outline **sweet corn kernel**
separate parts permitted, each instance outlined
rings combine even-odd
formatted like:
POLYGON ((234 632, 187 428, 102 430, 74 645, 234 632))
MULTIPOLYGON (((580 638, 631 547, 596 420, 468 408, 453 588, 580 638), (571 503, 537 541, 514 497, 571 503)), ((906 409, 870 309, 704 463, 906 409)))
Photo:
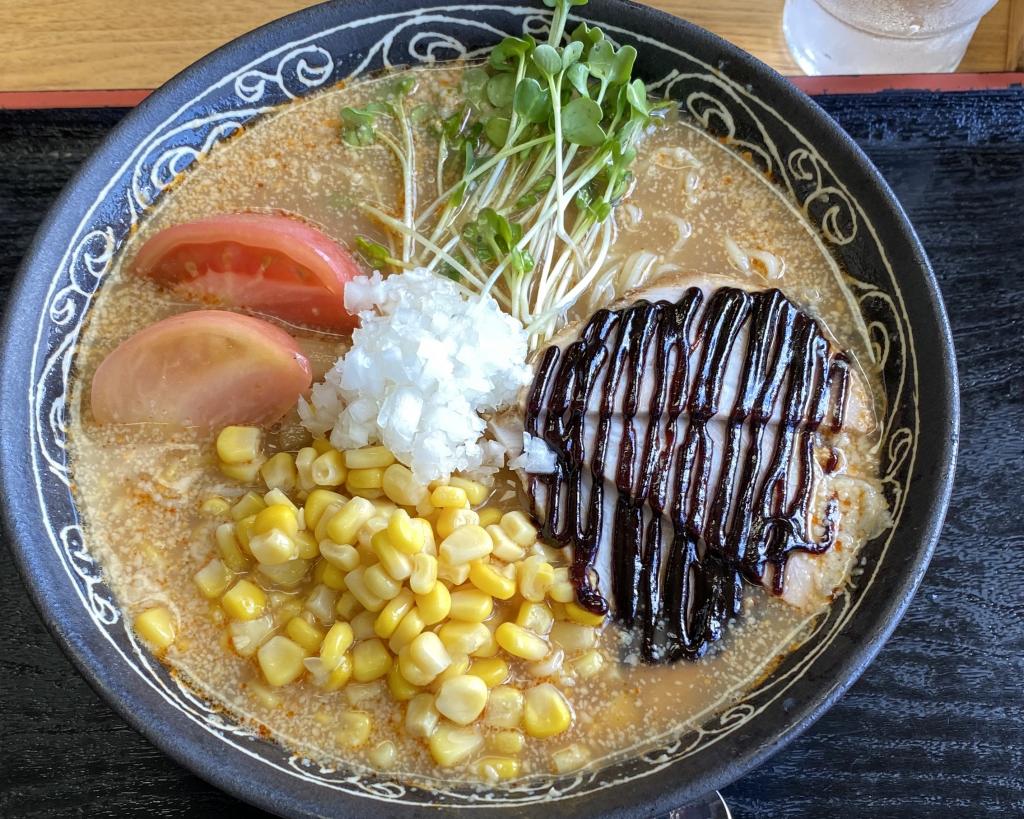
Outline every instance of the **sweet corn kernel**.
POLYGON ((447 537, 461 527, 471 525, 479 525, 479 517, 475 511, 465 508, 444 508, 438 513, 435 526, 438 536, 443 539, 447 537))
POLYGON ((537 661, 548 655, 550 648, 547 642, 540 636, 514 623, 508 622, 500 624, 495 633, 495 638, 500 646, 507 652, 515 656, 532 661, 537 661))
POLYGON ((340 690, 348 684, 352 674, 352 664, 350 655, 344 655, 335 669, 329 673, 324 683, 321 687, 328 692, 340 690))
POLYGON ((504 514, 501 519, 500 524, 503 531, 516 543, 524 547, 530 547, 537 541, 537 531, 525 513, 521 511, 512 511, 504 514))
POLYGON ((428 744, 433 760, 441 767, 451 767, 467 759, 475 753, 483 745, 483 738, 479 729, 474 726, 463 727, 453 725, 449 723, 441 723, 429 737, 428 744))
POLYGON ((575 600, 575 590, 573 584, 568 581, 560 581, 556 579, 549 588, 547 593, 552 600, 563 604, 567 604, 575 600))
POLYGON ((404 724, 406 732, 409 736, 416 738, 429 738, 439 723, 439 714, 434 703, 434 696, 428 693, 421 693, 416 695, 410 700, 406 710, 404 724))
POLYGON ((553 581, 553 567, 540 556, 531 556, 517 564, 517 582, 521 596, 528 601, 537 602, 542 602, 553 581))
POLYGON ((252 680, 244 684, 253 698, 260 703, 267 707, 274 708, 280 707, 282 701, 280 696, 271 689, 258 682, 252 680))
POLYGON ((328 489, 318 488, 309 493, 304 505, 304 517, 305 527, 310 530, 315 531, 322 515, 331 506, 335 504, 344 505, 348 499, 343 495, 328 489))
POLYGON ((385 446, 375 445, 353 450, 346 450, 344 454, 346 467, 351 470, 357 470, 371 468, 385 468, 395 463, 395 456, 385 446))
POLYGON ((335 669, 354 642, 354 632, 352 627, 349 623, 341 622, 335 622, 324 636, 319 648, 320 658, 325 668, 329 671, 335 669))
POLYGON ((442 684, 448 679, 463 675, 467 673, 471 663, 470 658, 464 654, 453 654, 451 663, 446 669, 436 676, 429 688, 436 694, 439 691, 442 684))
POLYGON ((445 562, 439 562, 438 567, 438 577, 452 587, 458 587, 465 583, 468 579, 470 570, 470 566, 468 563, 457 566, 453 566, 445 562))
POLYGON ((326 526, 326 534, 333 541, 340 544, 354 544, 359 530, 375 515, 375 510, 371 502, 364 498, 355 497, 350 500, 330 518, 326 526))
POLYGON ((297 484, 300 489, 308 492, 314 489, 316 485, 312 477, 311 472, 312 464, 320 453, 312 446, 300 449, 295 456, 295 464, 297 479, 297 484))
POLYGON ((406 555, 416 555, 422 551, 425 539, 423 531, 418 524, 414 523, 407 512, 403 509, 396 509, 390 514, 387 533, 391 543, 399 551, 406 555))
POLYGON ((477 525, 466 525, 458 529, 442 540, 438 553, 442 561, 453 567, 467 564, 485 557, 492 551, 493 543, 486 531, 477 525))
POLYGON ((598 626, 604 623, 604 615, 591 612, 585 609, 574 601, 566 604, 566 613, 569 619, 579 624, 587 626, 598 626))
POLYGON ((365 744, 369 739, 372 725, 370 717, 367 713, 351 710, 340 713, 337 719, 337 727, 334 736, 338 745, 349 748, 356 748, 365 744))
POLYGON ((394 743, 388 740, 385 740, 375 745, 367 754, 368 759, 375 768, 382 771, 391 769, 395 764, 398 752, 394 743))
POLYGON ((312 560, 321 556, 318 543, 312 533, 305 529, 300 529, 293 539, 297 549, 298 557, 307 560, 312 560))
POLYGON ((261 496, 251 491, 244 494, 231 508, 230 513, 233 520, 238 521, 257 514, 267 507, 261 496))
POLYGON ((330 540, 335 543, 329 535, 328 531, 329 525, 332 520, 343 508, 348 501, 343 502, 333 502, 328 505, 319 516, 316 524, 312 529, 314 533, 314 538, 319 542, 325 540, 330 540))
POLYGON ((345 689, 345 697, 350 705, 354 706, 378 700, 384 697, 386 689, 386 684, 382 679, 365 683, 353 682, 345 689))
POLYGON ((489 526, 499 524, 502 513, 497 507, 489 507, 478 510, 479 525, 486 529, 489 526))
POLYGON ((327 438, 318 437, 313 439, 311 445, 318 455, 321 455, 329 451, 335 450, 333 446, 327 438))
POLYGON ((279 489, 273 488, 265 492, 262 499, 267 506, 282 505, 290 509, 294 515, 298 516, 299 508, 291 500, 285 492, 279 489))
POLYGON ((468 579, 476 588, 485 593, 501 600, 507 600, 514 596, 516 589, 516 580, 505 577, 493 566, 484 560, 471 561, 468 579))
POLYGON ((278 687, 291 683, 304 673, 305 667, 303 661, 306 657, 306 652, 299 644, 284 636, 279 635, 273 637, 257 650, 257 660, 267 682, 272 685, 278 687))
POLYGON ((514 542, 498 524, 489 524, 485 529, 492 540, 492 554, 499 559, 509 563, 517 562, 525 558, 526 554, 525 548, 514 542))
POLYGON ((275 629, 275 620, 269 613, 253 620, 232 622, 228 627, 231 645, 238 654, 246 659, 252 657, 260 646, 272 635, 275 629))
POLYGON ((330 564, 346 572, 350 572, 360 565, 360 555, 354 546, 346 544, 337 544, 330 540, 324 540, 319 543, 318 550, 320 555, 330 564))
POLYGON ((392 697, 395 701, 402 702, 408 701, 421 692, 420 688, 407 681, 401 674, 399 666, 395 663, 389 671, 387 677, 387 685, 392 697))
POLYGON ((310 478, 319 486, 338 486, 346 482, 348 472, 341 453, 332 449, 317 456, 310 468, 310 478))
POLYGON ((256 516, 251 515, 235 523, 235 537, 242 548, 248 552, 251 529, 255 522, 256 516))
POLYGON ((356 640, 366 640, 375 638, 375 624, 377 615, 371 611, 363 611, 354 617, 350 622, 356 640))
POLYGON ((433 681, 435 675, 430 674, 415 663, 411 656, 409 646, 405 646, 398 652, 398 668, 403 678, 411 684, 420 687, 428 685, 433 681))
POLYGON ((300 597, 288 595, 280 591, 273 591, 268 594, 268 603, 272 611, 276 624, 285 624, 292 618, 302 614, 304 607, 304 600, 300 597))
POLYGON ((491 636, 489 631, 483 623, 472 623, 456 621, 450 621, 443 624, 438 631, 438 635, 450 654, 470 654, 489 643, 491 636))
POLYGON ((266 607, 267 599, 263 590, 251 582, 245 579, 241 579, 221 597, 221 604, 229 616, 237 620, 252 620, 260 616, 266 607))
POLYGON ((232 580, 232 573, 221 559, 214 558, 194 575, 194 580, 203 596, 209 599, 214 599, 220 597, 230 585, 232 580))
POLYGON ((549 635, 550 639, 568 652, 573 653, 591 648, 596 644, 597 632, 593 627, 585 626, 576 623, 560 621, 554 624, 549 635))
POLYGON ((466 493, 462 488, 450 486, 437 486, 430 494, 429 499, 432 506, 439 509, 450 508, 465 508, 469 506, 469 502, 466 493))
POLYGON ((295 541, 284 532, 277 529, 273 529, 265 533, 251 535, 249 542, 249 550, 260 564, 271 566, 276 566, 298 558, 298 551, 295 541))
POLYGON ((424 632, 415 637, 409 644, 409 655, 411 660, 428 675, 435 676, 441 673, 451 666, 452 659, 446 647, 438 636, 431 632, 424 632))
POLYGON ((345 584, 345 579, 346 571, 323 560, 317 564, 316 568, 322 570, 318 577, 313 576, 329 589, 333 589, 337 592, 343 592, 348 588, 345 584))
POLYGON ((436 557, 437 551, 434 531, 430 522, 422 517, 412 518, 412 522, 420 528, 424 535, 424 544, 421 551, 436 557))
POLYGON ((260 474, 268 489, 279 489, 285 492, 290 492, 295 488, 298 477, 294 457, 288 452, 279 452, 267 460, 260 468, 260 474))
POLYGON ((412 561, 409 555, 400 551, 394 546, 387 529, 382 529, 374 534, 371 540, 371 545, 385 571, 396 581, 401 582, 410 576, 412 569, 412 561))
POLYGON ((570 727, 572 720, 572 712, 569 704, 562 693, 551 683, 543 683, 526 690, 524 697, 523 725, 527 734, 536 738, 547 738, 564 732, 570 727))
POLYGON ((262 443, 262 433, 259 428, 250 426, 227 426, 218 434, 216 441, 216 449, 218 457, 222 463, 230 465, 244 464, 253 461, 259 456, 262 443))
POLYGON ((428 593, 416 593, 416 606, 423 623, 428 626, 438 624, 448 616, 451 608, 451 597, 448 588, 442 583, 438 581, 428 593))
POLYGON ((494 633, 502 621, 497 618, 491 618, 483 624, 488 628, 487 641, 472 653, 473 658, 491 658, 495 657, 499 654, 500 648, 495 638, 494 633))
POLYGON ((370 592, 383 600, 390 600, 397 596, 402 587, 400 581, 393 579, 382 564, 378 563, 367 568, 363 575, 363 581, 370 592))
POLYGON ((428 594, 437 582, 438 563, 435 557, 424 553, 414 555, 412 570, 409 580, 410 589, 416 594, 428 594))
POLYGON ((319 651, 324 637, 324 631, 300 616, 290 618, 285 628, 286 635, 294 642, 300 646, 309 654, 313 654, 319 651))
POLYGON ((310 565, 308 561, 297 558, 277 565, 263 564, 258 565, 259 573, 269 581, 285 588, 294 588, 306 578, 310 565))
POLYGON ((564 649, 557 647, 550 651, 546 657, 538 661, 529 664, 526 669, 528 674, 533 677, 542 678, 553 677, 561 673, 564 659, 564 649))
POLYGON ((176 634, 176 627, 172 613, 165 606, 157 606, 148 609, 135 617, 134 622, 135 630, 147 643, 153 651, 159 653, 164 651, 175 642, 176 634))
POLYGON ((478 506, 485 502, 490 493, 488 487, 479 482, 457 476, 452 476, 448 481, 448 485, 452 487, 461 488, 465 493, 469 502, 473 506, 478 506))
POLYGON ((231 506, 227 500, 219 496, 212 496, 203 501, 200 507, 200 512, 204 515, 210 517, 218 517, 229 513, 231 506))
POLYGON ((416 607, 405 615, 392 634, 389 641, 389 647, 392 652, 397 652, 407 645, 424 630, 425 624, 416 607))
POLYGON ((349 621, 361 611, 362 607, 356 597, 349 590, 340 596, 336 604, 335 610, 338 616, 344 620, 349 621))
POLYGON ((378 679, 386 675, 392 665, 393 660, 385 645, 378 639, 371 639, 356 644, 352 651, 353 669, 353 678, 360 682, 366 682, 378 679))
POLYGON ((374 628, 376 635, 384 640, 390 638, 402 620, 415 604, 413 593, 407 589, 401 589, 398 595, 386 604, 377 617, 374 628))
POLYGON ((371 612, 379 612, 385 605, 384 599, 369 590, 365 582, 365 575, 366 569, 359 567, 349 572, 346 576, 345 580, 348 591, 352 593, 361 606, 371 612))
POLYGON ((458 725, 467 725, 474 721, 483 711, 488 697, 488 687, 481 678, 473 675, 465 674, 445 680, 436 695, 435 706, 440 714, 458 725))
POLYGON ((403 465, 395 463, 385 469, 382 481, 382 488, 386 496, 393 502, 402 506, 416 507, 422 501, 428 497, 428 488, 415 479, 411 471, 403 465))
POLYGON ((586 765, 590 758, 589 749, 578 743, 574 743, 551 754, 554 770, 561 774, 572 772, 586 765))
POLYGON ((489 749, 504 754, 518 754, 523 750, 525 743, 524 736, 521 731, 514 729, 493 732, 486 737, 486 744, 489 749))
POLYGON ((383 470, 379 468, 367 468, 365 469, 354 469, 349 471, 345 485, 351 494, 362 494, 368 490, 381 490, 383 479, 383 470))
POLYGON ((585 679, 591 677, 600 672, 604 663, 604 659, 600 652, 595 649, 591 649, 578 657, 572 662, 572 668, 575 674, 581 678, 585 679))
POLYGON ((429 494, 429 490, 428 493, 421 501, 416 504, 415 509, 417 515, 422 518, 428 518, 436 512, 437 510, 430 501, 429 494))
POLYGON ((305 600, 305 610, 327 627, 335 622, 334 609, 339 592, 321 584, 316 586, 310 591, 305 600))
POLYGON ((509 665, 503 660, 496 657, 475 659, 471 664, 467 673, 481 678, 489 689, 504 683, 509 677, 509 665))
POLYGON ((513 779, 519 775, 520 769, 520 761, 511 756, 484 756, 473 765, 478 776, 485 782, 494 783, 499 781, 513 779))
POLYGON ((516 619, 516 624, 541 636, 546 636, 550 631, 554 623, 554 617, 549 607, 542 603, 524 601, 519 608, 516 619))
POLYGON ((518 728, 521 722, 524 706, 524 694, 516 688, 506 685, 501 685, 491 690, 484 718, 485 724, 493 727, 509 729, 518 728))
POLYGON ((259 471, 265 461, 261 457, 255 460, 238 464, 219 463, 220 470, 223 475, 239 483, 246 484, 254 484, 259 475, 259 471))
POLYGON ((450 614, 452 619, 469 622, 482 622, 490 616, 493 610, 493 599, 490 595, 476 589, 463 589, 451 593, 452 602, 450 614))

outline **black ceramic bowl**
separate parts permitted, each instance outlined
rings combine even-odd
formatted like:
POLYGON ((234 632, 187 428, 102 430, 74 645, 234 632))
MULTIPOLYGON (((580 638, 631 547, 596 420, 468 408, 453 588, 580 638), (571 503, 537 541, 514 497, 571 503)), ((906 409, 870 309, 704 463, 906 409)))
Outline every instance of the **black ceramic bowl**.
POLYGON ((865 548, 863 570, 806 642, 743 700, 704 725, 641 757, 556 782, 556 787, 483 793, 451 787, 427 790, 313 766, 239 728, 171 678, 131 635, 83 536, 70 492, 65 453, 65 399, 80 329, 120 243, 172 180, 208 149, 277 104, 381 67, 473 56, 506 34, 543 30, 550 11, 538 4, 507 5, 472 2, 437 7, 417 0, 339 0, 282 19, 228 44, 175 78, 145 101, 115 129, 60 197, 36 237, 9 302, 3 335, 2 412, 5 427, 0 448, 7 525, 24 578, 51 631, 87 679, 136 728, 176 760, 225 790, 271 811, 292 816, 376 814, 392 816, 434 815, 438 806, 484 807, 510 815, 534 815, 541 800, 553 815, 654 815, 729 783, 790 741, 837 699, 872 659, 902 614, 924 572, 945 511, 955 457, 958 405, 950 334, 934 277, 914 232, 886 184, 853 142, 809 99, 761 63, 727 43, 683 21, 632 3, 600 0, 573 10, 600 24, 613 39, 638 47, 638 70, 657 93, 668 93, 712 132, 751 154, 819 228, 823 241, 848 273, 883 367, 887 402, 882 453, 883 480, 894 515, 894 526, 865 548))

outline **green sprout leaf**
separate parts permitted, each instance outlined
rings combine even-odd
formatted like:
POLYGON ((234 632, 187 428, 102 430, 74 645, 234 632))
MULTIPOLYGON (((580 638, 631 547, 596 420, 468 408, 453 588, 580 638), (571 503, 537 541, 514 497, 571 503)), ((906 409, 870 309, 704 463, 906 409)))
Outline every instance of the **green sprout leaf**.
POLYGON ((567 69, 565 76, 581 96, 589 97, 588 81, 590 73, 587 65, 578 61, 567 69))
POLYGON ((383 244, 359 236, 354 240, 358 251, 361 254, 368 264, 375 268, 400 266, 402 262, 393 258, 389 249, 383 244))
POLYGON ((508 37, 502 40, 491 52, 489 58, 490 65, 498 71, 505 72, 514 71, 520 59, 524 58, 534 45, 534 39, 528 36, 526 38, 508 37))
POLYGON ((513 206, 514 210, 519 211, 528 209, 537 204, 540 200, 550 189, 556 180, 553 174, 550 174, 543 177, 516 201, 513 206))
POLYGON ((496 116, 489 119, 485 125, 484 132, 487 138, 496 148, 500 148, 504 146, 508 137, 510 125, 509 118, 496 116))
POLYGON ((540 123, 546 121, 551 114, 552 110, 550 91, 544 89, 534 78, 525 78, 516 86, 513 104, 513 111, 526 121, 532 123, 540 123))
POLYGON ((561 65, 563 72, 579 61, 583 51, 583 43, 574 40, 562 49, 561 61, 561 65))
POLYGON ((602 144, 606 138, 605 132, 600 125, 603 115, 602 107, 594 101, 587 98, 577 97, 569 102, 561 111, 561 120, 563 137, 571 143, 587 147, 592 147, 602 144))
POLYGON ((494 107, 504 110, 511 107, 516 87, 516 79, 514 75, 507 73, 494 75, 486 85, 487 98, 494 107))
POLYGON ((592 47, 604 39, 604 33, 599 27, 589 27, 585 22, 581 22, 571 34, 571 40, 583 43, 584 47, 584 59, 589 59, 592 47))
POLYGON ((463 74, 461 81, 461 90, 464 97, 473 105, 478 108, 482 108, 487 104, 486 89, 490 76, 484 68, 480 67, 468 68, 463 74))
POLYGON ((632 108, 639 113, 645 116, 649 114, 649 105, 645 85, 641 79, 635 79, 626 86, 626 98, 632 108))
POLYGON ((562 61, 558 51, 553 47, 547 44, 541 44, 534 49, 531 57, 533 62, 545 77, 551 77, 557 75, 562 69, 562 61))

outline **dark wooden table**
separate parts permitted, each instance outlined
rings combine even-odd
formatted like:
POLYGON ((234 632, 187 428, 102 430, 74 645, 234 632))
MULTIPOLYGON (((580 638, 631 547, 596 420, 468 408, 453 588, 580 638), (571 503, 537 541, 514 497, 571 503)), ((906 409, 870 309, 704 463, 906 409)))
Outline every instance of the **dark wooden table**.
MULTIPOLYGON (((1024 457, 1024 88, 1006 91, 937 95, 917 92, 822 98, 821 102, 870 154, 903 201, 929 252, 947 300, 961 367, 963 420, 956 488, 945 530, 923 587, 887 647, 845 698, 802 737, 768 763, 724 791, 736 817, 1024 817, 1024 457)), ((173 763, 122 722, 77 675, 44 628, 24 591, 7 549, 0 549, 0 816, 177 817, 242 812, 258 815, 173 763)), ((34 228, 71 173, 123 111, 0 112, 0 286, 3 297, 34 228)))

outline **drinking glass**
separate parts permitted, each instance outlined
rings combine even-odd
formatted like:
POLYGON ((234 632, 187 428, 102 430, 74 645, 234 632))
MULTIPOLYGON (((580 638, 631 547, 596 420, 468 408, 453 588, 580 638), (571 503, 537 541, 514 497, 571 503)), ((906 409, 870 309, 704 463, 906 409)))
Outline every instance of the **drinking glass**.
POLYGON ((995 4, 996 0, 786 0, 783 15, 783 28, 789 50, 800 67, 808 74, 920 73, 953 71, 961 61, 979 21, 995 4))

